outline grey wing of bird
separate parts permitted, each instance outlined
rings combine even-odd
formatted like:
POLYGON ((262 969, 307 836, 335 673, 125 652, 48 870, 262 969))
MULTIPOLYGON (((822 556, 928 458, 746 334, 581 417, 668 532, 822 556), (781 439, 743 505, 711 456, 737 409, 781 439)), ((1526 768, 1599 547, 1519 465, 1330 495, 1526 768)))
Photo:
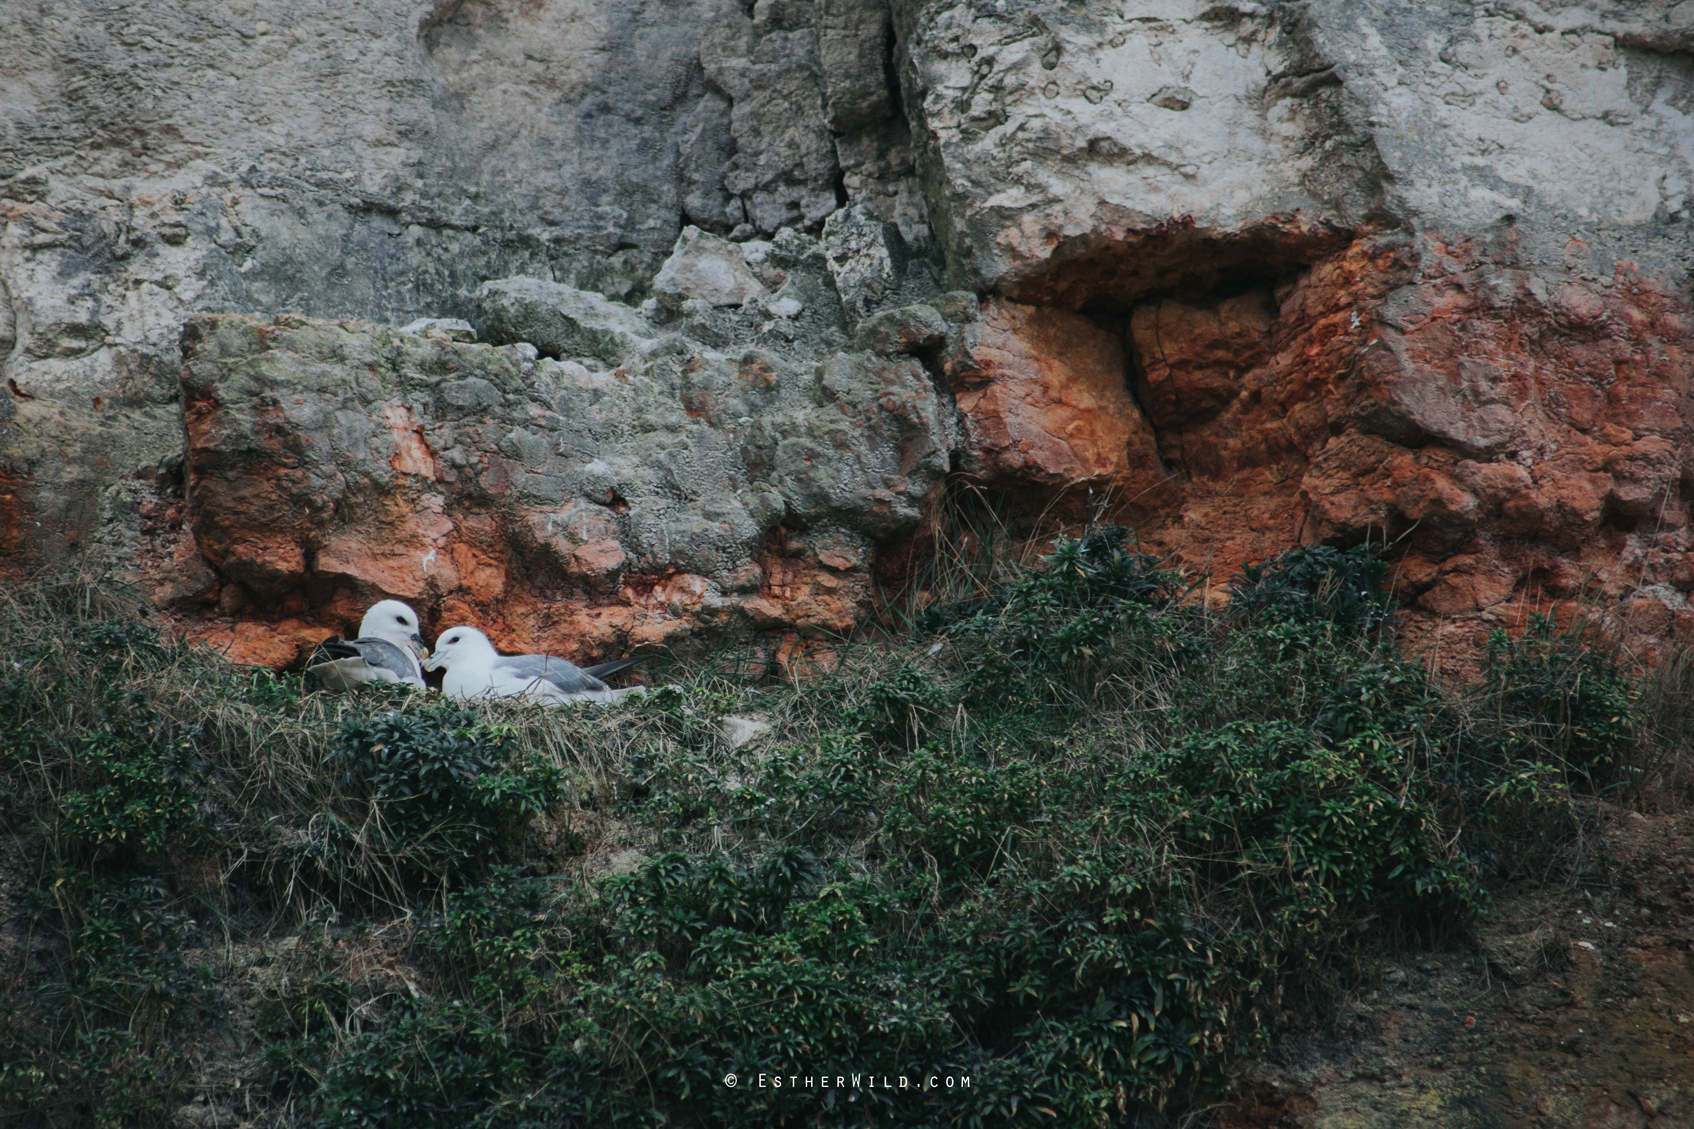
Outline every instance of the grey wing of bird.
POLYGON ((584 674, 602 681, 609 676, 645 661, 645 656, 638 656, 615 660, 582 668, 584 674))
POLYGON ((368 667, 390 672, 397 681, 419 687, 423 685, 415 658, 399 647, 383 639, 372 637, 364 637, 349 641, 333 638, 321 644, 310 670, 318 666, 349 659, 359 659, 368 667))
POLYGON ((380 638, 368 637, 354 640, 353 645, 359 649, 369 665, 392 671, 403 682, 421 683, 418 663, 414 655, 394 644, 380 638))
POLYGON ((564 659, 555 656, 530 654, 531 655, 503 656, 495 662, 495 670, 523 679, 543 679, 565 694, 607 690, 606 684, 564 659))

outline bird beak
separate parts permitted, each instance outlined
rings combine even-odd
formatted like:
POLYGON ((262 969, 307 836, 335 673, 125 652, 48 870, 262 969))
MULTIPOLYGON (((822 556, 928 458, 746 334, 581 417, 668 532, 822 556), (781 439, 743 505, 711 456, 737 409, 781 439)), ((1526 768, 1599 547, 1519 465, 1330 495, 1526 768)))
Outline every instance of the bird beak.
POLYGON ((422 658, 421 665, 422 669, 426 671, 434 671, 439 668, 439 661, 441 656, 437 655, 422 658))
POLYGON ((429 650, 421 638, 417 633, 413 633, 409 638, 409 642, 416 655, 420 658, 428 655, 429 650))

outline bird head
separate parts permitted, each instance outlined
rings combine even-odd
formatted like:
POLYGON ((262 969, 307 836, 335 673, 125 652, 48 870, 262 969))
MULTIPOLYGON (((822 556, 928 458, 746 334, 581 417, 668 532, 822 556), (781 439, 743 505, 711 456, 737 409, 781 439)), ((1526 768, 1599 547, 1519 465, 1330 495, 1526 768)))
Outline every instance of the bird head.
POLYGON ((397 600, 385 599, 372 606, 361 621, 360 636, 384 639, 410 651, 420 658, 428 652, 419 633, 419 617, 407 604, 397 600))
POLYGON ((443 631, 437 640, 433 654, 423 662, 424 668, 431 671, 449 668, 454 662, 481 659, 492 659, 498 655, 487 635, 474 627, 467 625, 459 625, 443 631))

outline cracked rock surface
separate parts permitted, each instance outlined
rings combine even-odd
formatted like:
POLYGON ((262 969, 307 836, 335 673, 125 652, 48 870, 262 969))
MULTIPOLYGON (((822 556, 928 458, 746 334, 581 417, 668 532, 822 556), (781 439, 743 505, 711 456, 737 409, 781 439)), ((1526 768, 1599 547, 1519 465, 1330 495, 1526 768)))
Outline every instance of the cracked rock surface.
MULTIPOLYGON (((1223 573, 1296 544, 1393 541, 1398 588, 1411 609, 1409 635, 1457 653, 1526 610, 1598 610, 1634 647, 1694 635, 1694 466, 1686 424, 1693 318, 1694 10, 1686 3, 1362 5, 1139 0, 1119 8, 946 0, 378 0, 348 9, 310 0, 123 6, 101 0, 0 9, 0 32, 15 46, 0 80, 0 553, 9 572, 66 562, 91 549, 130 566, 184 622, 243 640, 231 653, 284 662, 292 645, 273 641, 345 626, 351 605, 378 592, 417 592, 430 613, 511 606, 512 644, 615 620, 604 608, 685 609, 659 617, 727 629, 826 630, 868 610, 866 570, 901 562, 936 533, 925 524, 946 474, 1070 521, 1104 500, 1145 545, 1193 570, 1223 573), (569 541, 558 515, 608 509, 607 489, 629 506, 569 541), (365 559, 351 550, 364 525, 393 535, 365 559), (268 497, 282 525, 263 535, 251 516, 268 497)), ((631 610, 593 646, 649 631, 631 610)))
MULTIPOLYGON (((363 322, 202 314, 185 327, 182 384, 191 536, 221 582, 193 586, 174 555, 151 572, 159 600, 224 619, 210 634, 258 660, 287 663, 332 624, 384 591, 437 611, 435 619, 487 623, 501 638, 535 643, 566 636, 579 656, 671 641, 694 632, 779 627, 815 632, 847 632, 869 612, 874 546, 912 535, 948 468, 949 438, 938 388, 919 360, 895 352, 839 351, 799 358, 779 336, 719 352, 686 335, 689 322, 652 326, 620 306, 619 327, 638 320, 645 331, 620 340, 616 368, 565 343, 561 362, 524 343, 496 346, 414 335, 363 322), (263 635, 243 628, 243 610, 270 607, 285 619, 263 635)), ((575 309, 582 341, 593 342, 598 296, 519 279, 493 289, 496 300, 538 293, 549 300, 500 306, 512 326, 557 326, 560 308, 575 309)), ((757 310, 731 328, 757 330, 757 310)))

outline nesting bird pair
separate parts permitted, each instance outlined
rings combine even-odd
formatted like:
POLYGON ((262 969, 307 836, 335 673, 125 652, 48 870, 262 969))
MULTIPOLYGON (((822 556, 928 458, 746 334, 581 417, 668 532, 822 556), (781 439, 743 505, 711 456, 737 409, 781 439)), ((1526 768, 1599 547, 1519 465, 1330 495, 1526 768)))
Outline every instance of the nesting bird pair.
POLYGON ((329 689, 344 689, 370 682, 398 683, 424 689, 424 671, 444 670, 443 695, 455 699, 520 697, 555 704, 573 701, 612 702, 629 695, 644 693, 642 686, 613 690, 602 679, 635 664, 639 659, 625 659, 583 668, 556 656, 541 654, 501 656, 484 633, 466 624, 443 631, 432 654, 422 642, 416 612, 398 600, 383 600, 372 607, 362 620, 358 639, 344 640, 336 636, 320 645, 307 668, 329 689))

